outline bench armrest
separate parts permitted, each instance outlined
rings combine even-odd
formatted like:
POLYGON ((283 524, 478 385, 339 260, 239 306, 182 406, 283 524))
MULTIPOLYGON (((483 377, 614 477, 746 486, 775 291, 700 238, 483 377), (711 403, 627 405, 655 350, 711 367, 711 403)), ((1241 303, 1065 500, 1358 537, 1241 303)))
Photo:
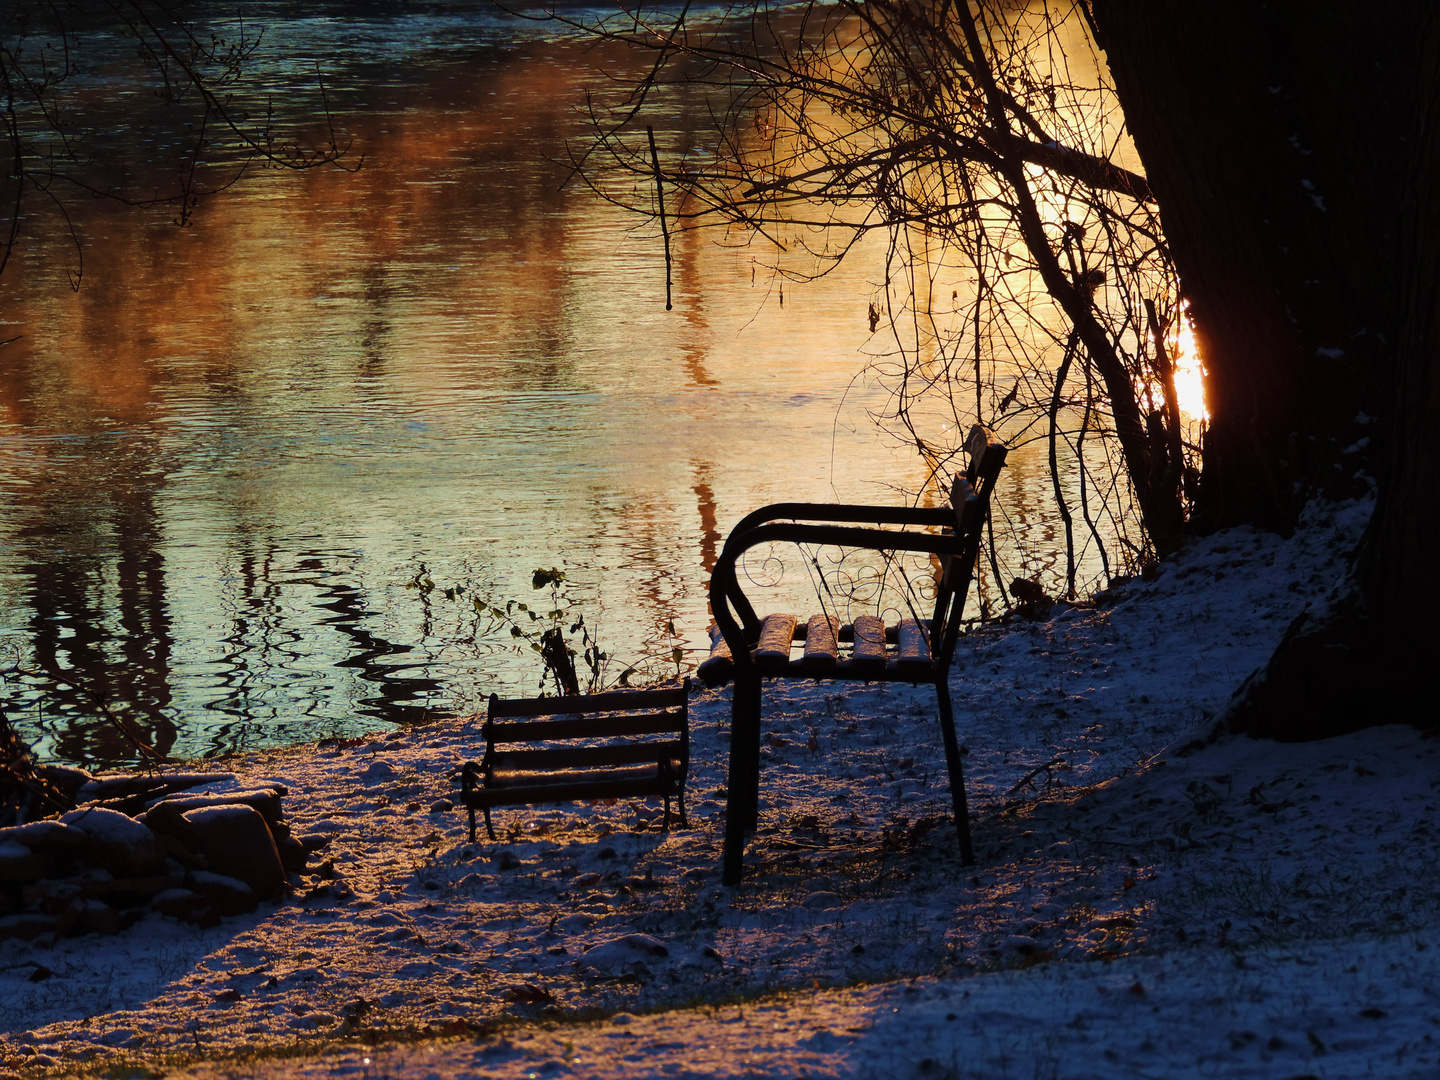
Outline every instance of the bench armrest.
POLYGON ((947 526, 954 526, 954 513, 947 507, 909 507, 905 506, 827 503, 784 502, 764 506, 745 516, 731 531, 732 538, 765 523, 780 520, 817 522, 947 526))

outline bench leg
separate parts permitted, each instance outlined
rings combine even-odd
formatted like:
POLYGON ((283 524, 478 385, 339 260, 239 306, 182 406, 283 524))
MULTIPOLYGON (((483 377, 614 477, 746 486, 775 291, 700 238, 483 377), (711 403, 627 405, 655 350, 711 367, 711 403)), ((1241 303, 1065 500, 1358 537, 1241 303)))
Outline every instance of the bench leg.
POLYGON ((969 826, 967 801, 964 787, 963 768, 947 681, 936 682, 936 688, 944 746, 947 761, 955 820, 963 865, 974 865, 975 859, 969 826))
POLYGON ((495 841, 497 838, 492 824, 490 808, 485 806, 483 813, 488 836, 491 841, 495 841))
POLYGON ((754 828, 758 814, 758 787, 760 696, 760 679, 742 677, 735 680, 733 692, 731 741, 722 881, 728 886, 740 883, 743 871, 743 856, 746 829, 754 828))
POLYGON ((476 821, 475 810, 469 807, 469 843, 474 844, 476 840, 476 821))
MULTIPOLYGON (((754 831, 758 826, 758 798, 760 758, 762 700, 763 680, 757 676, 752 680, 745 681, 743 700, 737 696, 735 709, 744 711, 745 723, 739 725, 744 735, 745 786, 742 790, 744 807, 743 824, 746 831, 754 831)), ((736 690, 738 696, 743 688, 737 679, 736 690)))

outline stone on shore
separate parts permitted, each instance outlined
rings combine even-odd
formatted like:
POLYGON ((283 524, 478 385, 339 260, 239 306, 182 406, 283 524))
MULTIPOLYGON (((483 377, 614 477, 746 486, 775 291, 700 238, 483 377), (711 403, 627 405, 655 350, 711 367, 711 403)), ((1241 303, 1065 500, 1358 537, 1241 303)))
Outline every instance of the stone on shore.
POLYGON ((184 822, 195 830, 199 855, 203 855, 209 868, 244 882, 258 897, 269 899, 277 897, 286 885, 285 871, 269 827, 260 813, 247 805, 227 805, 190 810, 183 815, 184 822))
POLYGON ((0 845, 0 882, 18 883, 35 881, 48 875, 54 869, 54 861, 44 853, 32 851, 29 847, 12 841, 2 841, 0 845))
POLYGON ((116 877, 141 877, 155 874, 163 868, 167 855, 164 845, 149 828, 125 814, 107 808, 86 808, 69 812, 60 818, 61 822, 78 829, 86 835, 87 843, 79 853, 90 864, 107 870, 116 877))

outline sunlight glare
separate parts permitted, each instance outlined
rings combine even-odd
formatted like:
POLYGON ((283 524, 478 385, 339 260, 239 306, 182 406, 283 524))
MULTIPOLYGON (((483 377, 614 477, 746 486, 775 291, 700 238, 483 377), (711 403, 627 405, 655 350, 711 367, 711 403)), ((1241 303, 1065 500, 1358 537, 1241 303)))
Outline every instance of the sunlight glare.
POLYGON ((1209 420, 1204 391, 1203 371, 1192 326, 1187 318, 1182 317, 1174 361, 1174 376, 1177 400, 1182 414, 1193 418, 1209 420))

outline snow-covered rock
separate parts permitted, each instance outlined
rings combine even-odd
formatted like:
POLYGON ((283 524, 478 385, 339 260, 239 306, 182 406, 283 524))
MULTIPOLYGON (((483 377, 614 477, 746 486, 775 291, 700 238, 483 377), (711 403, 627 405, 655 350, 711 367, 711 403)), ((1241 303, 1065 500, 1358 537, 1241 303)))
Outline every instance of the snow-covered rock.
POLYGON ((34 851, 50 850, 65 851, 81 847, 86 843, 86 834, 57 820, 41 820, 0 830, 0 844, 11 842, 22 844, 34 851))
POLYGON ((204 856, 209 869, 244 882, 257 896, 268 899, 277 896, 286 886, 285 872, 269 828, 259 812, 248 805, 225 805, 192 810, 183 814, 183 820, 194 832, 199 852, 204 856))
POLYGON ((81 850, 83 858, 92 865, 105 869, 116 877, 139 877, 155 873, 162 869, 167 855, 163 844, 151 830, 127 815, 111 809, 95 807, 77 809, 61 816, 59 821, 81 831, 86 836, 86 844, 81 850))
POLYGON ((582 967, 601 974, 619 974, 635 965, 650 962, 670 956, 668 947, 653 936, 641 933, 632 933, 605 942, 586 950, 580 961, 582 967))

